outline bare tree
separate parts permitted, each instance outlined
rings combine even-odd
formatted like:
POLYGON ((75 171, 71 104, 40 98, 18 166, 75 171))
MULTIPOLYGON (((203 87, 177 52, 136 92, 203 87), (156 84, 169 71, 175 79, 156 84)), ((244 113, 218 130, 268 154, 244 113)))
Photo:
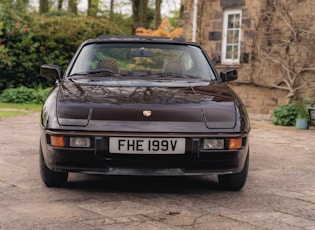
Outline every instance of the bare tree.
POLYGON ((267 0, 267 6, 262 15, 261 23, 265 26, 267 31, 266 35, 267 41, 267 45, 257 45, 258 53, 264 57, 268 61, 278 66, 278 72, 275 77, 274 83, 268 85, 269 86, 287 91, 287 103, 291 103, 299 91, 308 87, 308 83, 304 78, 306 72, 315 71, 314 61, 315 39, 315 33, 312 27, 315 19, 311 7, 306 6, 311 3, 310 1, 288 0, 267 0), (304 12, 300 10, 304 8, 304 12))

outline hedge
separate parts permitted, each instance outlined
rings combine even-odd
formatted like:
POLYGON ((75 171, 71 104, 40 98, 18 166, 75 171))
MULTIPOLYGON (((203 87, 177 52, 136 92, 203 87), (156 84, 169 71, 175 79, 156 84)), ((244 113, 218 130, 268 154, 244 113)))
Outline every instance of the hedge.
POLYGON ((18 9, 14 7, 5 7, 0 5, 0 92, 7 88, 15 88, 21 86, 33 88, 39 85, 48 86, 47 80, 39 78, 39 69, 40 65, 45 63, 59 65, 64 70, 81 42, 89 38, 94 38, 103 35, 126 35, 131 33, 131 26, 129 31, 127 26, 121 22, 119 27, 116 23, 105 18, 95 18, 83 16, 63 15, 65 16, 41 16, 35 13, 29 13, 22 9, 18 9))

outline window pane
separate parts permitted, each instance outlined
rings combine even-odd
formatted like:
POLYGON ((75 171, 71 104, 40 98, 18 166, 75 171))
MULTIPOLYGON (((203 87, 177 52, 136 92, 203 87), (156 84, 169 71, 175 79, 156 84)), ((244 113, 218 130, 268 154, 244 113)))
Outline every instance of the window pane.
POLYGON ((234 30, 233 36, 234 34, 233 39, 233 43, 238 43, 239 41, 239 30, 234 30))
POLYGON ((232 53, 232 59, 238 59, 238 45, 234 45, 236 46, 233 46, 232 53))
POLYGON ((232 14, 228 16, 228 28, 239 28, 240 26, 240 14, 232 14))
POLYGON ((234 43, 234 38, 233 35, 234 37, 233 32, 234 34, 233 30, 228 30, 227 33, 227 43, 234 43))
POLYGON ((234 28, 234 15, 229 15, 228 18, 228 28, 234 28))
POLYGON ((240 14, 235 14, 234 17, 235 15, 234 20, 234 28, 239 28, 240 26, 240 14))
POLYGON ((232 45, 227 45, 226 50, 226 59, 232 59, 232 47, 233 49, 232 45))
POLYGON ((239 30, 237 29, 235 30, 228 30, 227 33, 227 43, 231 44, 232 43, 238 43, 239 41, 239 30))

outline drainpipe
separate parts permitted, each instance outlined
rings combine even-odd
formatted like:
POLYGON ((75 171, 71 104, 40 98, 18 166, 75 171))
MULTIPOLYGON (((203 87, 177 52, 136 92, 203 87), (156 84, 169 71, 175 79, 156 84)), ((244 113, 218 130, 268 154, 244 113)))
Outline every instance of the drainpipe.
POLYGON ((192 37, 192 42, 196 42, 197 26, 197 21, 198 9, 197 5, 198 7, 198 0, 194 0, 193 15, 193 22, 192 37))

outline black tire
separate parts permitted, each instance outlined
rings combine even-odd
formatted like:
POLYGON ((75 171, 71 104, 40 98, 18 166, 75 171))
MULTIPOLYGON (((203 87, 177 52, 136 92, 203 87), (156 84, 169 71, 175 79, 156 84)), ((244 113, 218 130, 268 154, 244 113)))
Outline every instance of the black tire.
POLYGON ((42 148, 40 145, 39 154, 39 158, 40 170, 41 178, 44 183, 47 187, 61 187, 65 185, 67 181, 68 177, 68 173, 62 172, 58 172, 51 170, 47 167, 43 156, 42 148))
POLYGON ((233 174, 220 175, 218 176, 219 182, 220 187, 225 190, 233 191, 237 191, 242 189, 246 182, 247 177, 248 173, 249 163, 249 152, 247 155, 247 158, 244 166, 241 172, 233 174))

